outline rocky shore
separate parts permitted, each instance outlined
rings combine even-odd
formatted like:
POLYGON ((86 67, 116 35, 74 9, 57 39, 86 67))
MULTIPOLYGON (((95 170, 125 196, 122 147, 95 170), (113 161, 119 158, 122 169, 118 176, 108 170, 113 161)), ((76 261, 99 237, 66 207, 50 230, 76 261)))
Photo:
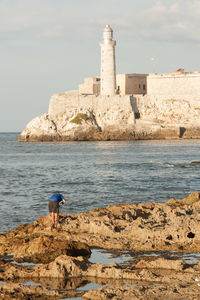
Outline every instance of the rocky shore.
POLYGON ((183 253, 200 253, 200 193, 196 192, 181 200, 172 198, 163 204, 150 203, 144 204, 124 204, 106 207, 75 215, 61 215, 59 227, 51 231, 50 226, 51 220, 50 216, 41 217, 32 224, 19 226, 11 231, 0 234, 0 299, 57 299, 79 297, 86 299, 180 299, 198 299, 200 284, 200 263, 198 259, 186 260, 183 253), (127 251, 131 257, 127 262, 103 264, 99 262, 91 262, 90 258, 91 252, 95 247, 109 249, 106 251, 127 251), (95 283, 99 285, 100 289, 82 289, 89 283, 95 283))

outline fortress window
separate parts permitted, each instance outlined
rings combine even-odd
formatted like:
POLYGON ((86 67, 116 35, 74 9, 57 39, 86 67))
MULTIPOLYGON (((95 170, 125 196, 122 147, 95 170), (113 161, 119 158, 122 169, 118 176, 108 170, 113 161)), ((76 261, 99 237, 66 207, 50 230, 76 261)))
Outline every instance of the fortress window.
POLYGON ((139 89, 141 89, 141 85, 139 83, 139 89))
POLYGON ((145 84, 143 84, 143 90, 147 89, 146 88, 145 84))

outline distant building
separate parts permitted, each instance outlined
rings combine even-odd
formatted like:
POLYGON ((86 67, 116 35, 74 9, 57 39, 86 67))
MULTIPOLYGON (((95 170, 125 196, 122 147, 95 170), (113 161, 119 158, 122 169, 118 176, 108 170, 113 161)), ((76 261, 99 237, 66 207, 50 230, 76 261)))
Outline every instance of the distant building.
MULTIPOLYGON (((121 95, 128 95, 139 94, 143 95, 147 93, 147 78, 148 74, 136 74, 132 73, 134 74, 117 74, 116 77, 116 88, 115 93, 121 95)), ((101 78, 99 77, 87 77, 89 78, 84 78, 84 83, 79 85, 79 94, 82 95, 99 95, 101 90, 101 78)))
POLYGON ((106 25, 103 31, 103 40, 100 44, 101 48, 101 77, 89 77, 84 79, 84 83, 79 85, 79 95, 103 95, 112 96, 116 94, 123 95, 145 95, 162 96, 162 98, 199 100, 200 96, 200 72, 185 72, 183 68, 181 68, 174 72, 167 74, 158 74, 154 73, 150 74, 138 74, 134 73, 130 74, 116 74, 115 61, 115 48, 116 42, 113 38, 113 31, 109 25, 106 25))
POLYGON ((86 77, 88 78, 84 78, 84 82, 83 84, 79 84, 79 94, 82 95, 99 95, 100 93, 100 89, 101 85, 100 84, 101 78, 99 77, 86 77))
POLYGON ((124 95, 142 94, 146 94, 147 92, 147 78, 148 74, 138 74, 132 73, 134 74, 117 74, 116 76, 117 90, 117 94, 124 95))

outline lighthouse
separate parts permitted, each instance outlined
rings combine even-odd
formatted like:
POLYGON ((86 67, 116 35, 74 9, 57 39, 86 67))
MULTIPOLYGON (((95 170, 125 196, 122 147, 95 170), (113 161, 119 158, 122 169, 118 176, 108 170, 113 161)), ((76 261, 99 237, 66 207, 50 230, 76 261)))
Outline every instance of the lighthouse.
POLYGON ((113 38, 113 32, 112 28, 108 25, 107 24, 103 31, 103 39, 101 43, 100 42, 101 50, 101 95, 111 96, 115 94, 116 90, 116 77, 115 56, 115 48, 116 42, 113 38))

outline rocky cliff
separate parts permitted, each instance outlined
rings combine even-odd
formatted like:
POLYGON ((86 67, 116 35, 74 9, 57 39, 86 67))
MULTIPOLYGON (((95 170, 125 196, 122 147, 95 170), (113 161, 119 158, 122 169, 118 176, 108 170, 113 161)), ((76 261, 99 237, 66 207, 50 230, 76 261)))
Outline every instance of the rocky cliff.
POLYGON ((112 97, 108 96, 78 95, 78 91, 73 91, 62 94, 54 94, 51 98, 48 113, 33 119, 19 136, 19 141, 58 141, 81 140, 126 140, 149 139, 182 138, 200 138, 200 120, 199 122, 200 108, 197 102, 193 102, 188 100, 157 98, 153 96, 132 96, 128 95, 124 96, 117 95, 112 97))

